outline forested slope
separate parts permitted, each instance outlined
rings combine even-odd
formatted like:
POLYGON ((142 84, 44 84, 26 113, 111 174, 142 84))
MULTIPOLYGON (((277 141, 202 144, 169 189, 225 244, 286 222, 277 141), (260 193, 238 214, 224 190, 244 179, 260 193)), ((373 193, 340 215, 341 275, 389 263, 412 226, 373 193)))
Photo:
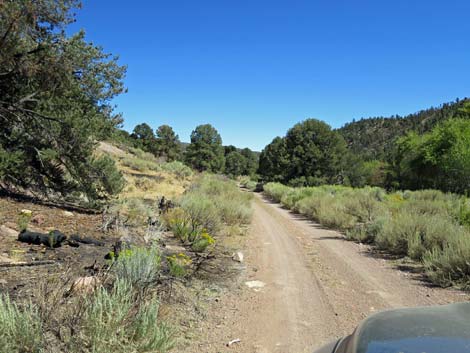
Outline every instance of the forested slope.
POLYGON ((429 131, 440 122, 457 117, 470 118, 470 113, 464 111, 464 105, 470 102, 467 98, 453 102, 444 104, 436 108, 433 107, 416 113, 405 116, 379 117, 364 118, 360 120, 345 124, 345 125, 337 131, 344 137, 351 151, 362 156, 367 160, 383 160, 389 151, 393 146, 397 138, 405 135, 409 132, 413 131, 421 134, 429 131))

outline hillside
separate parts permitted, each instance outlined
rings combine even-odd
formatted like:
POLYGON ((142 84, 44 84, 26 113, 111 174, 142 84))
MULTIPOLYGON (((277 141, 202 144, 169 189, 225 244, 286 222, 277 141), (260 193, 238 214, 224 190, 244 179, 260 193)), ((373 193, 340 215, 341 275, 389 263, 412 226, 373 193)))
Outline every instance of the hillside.
POLYGON ((470 114, 462 109, 470 100, 467 98, 444 104, 436 108, 434 107, 405 116, 380 117, 364 118, 358 121, 354 121, 345 125, 338 130, 344 138, 352 152, 362 155, 365 159, 370 160, 376 159, 383 160, 397 138, 402 136, 411 131, 415 131, 421 134, 429 131, 438 123, 453 117, 463 117, 470 118, 470 114))

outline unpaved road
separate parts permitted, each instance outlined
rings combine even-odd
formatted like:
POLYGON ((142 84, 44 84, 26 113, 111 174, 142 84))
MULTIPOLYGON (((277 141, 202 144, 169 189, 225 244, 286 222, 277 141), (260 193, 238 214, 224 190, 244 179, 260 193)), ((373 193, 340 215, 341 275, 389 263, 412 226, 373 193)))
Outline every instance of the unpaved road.
POLYGON ((273 204, 258 195, 254 202, 254 218, 245 253, 246 274, 240 283, 240 290, 222 298, 200 329, 206 336, 192 351, 196 352, 297 353, 312 352, 314 348, 349 333, 363 319, 375 311, 388 308, 440 304, 469 300, 469 296, 462 292, 431 287, 419 280, 419 275, 398 270, 392 262, 372 255, 367 247, 344 240, 341 234, 321 227, 273 204), (261 281, 265 286, 260 288, 248 288, 244 283, 248 281, 261 281), (223 345, 236 337, 242 341, 229 347, 223 345))

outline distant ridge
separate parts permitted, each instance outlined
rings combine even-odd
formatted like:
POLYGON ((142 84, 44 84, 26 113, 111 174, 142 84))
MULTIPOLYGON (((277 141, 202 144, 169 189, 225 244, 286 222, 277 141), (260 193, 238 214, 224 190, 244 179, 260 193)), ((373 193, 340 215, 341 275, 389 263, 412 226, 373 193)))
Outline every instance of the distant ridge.
POLYGON ((431 130, 437 124, 449 118, 458 117, 470 119, 470 114, 468 110, 464 111, 463 107, 470 102, 469 98, 454 101, 456 102, 445 103, 438 107, 433 107, 405 116, 377 117, 366 118, 346 124, 337 130, 345 139, 349 147, 354 153, 359 154, 367 160, 382 160, 386 157, 387 153, 393 146, 395 140, 411 131, 421 134, 431 130))

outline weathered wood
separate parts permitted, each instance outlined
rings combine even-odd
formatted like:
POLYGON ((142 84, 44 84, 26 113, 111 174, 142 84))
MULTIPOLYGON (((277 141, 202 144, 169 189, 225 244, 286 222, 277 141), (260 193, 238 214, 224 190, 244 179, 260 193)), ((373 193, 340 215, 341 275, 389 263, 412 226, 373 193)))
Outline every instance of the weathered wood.
POLYGON ((73 234, 75 235, 71 235, 70 238, 71 240, 76 242, 90 245, 103 246, 105 245, 105 243, 101 241, 88 237, 83 237, 77 234, 73 234))
POLYGON ((57 263, 55 262, 57 261, 49 260, 40 260, 42 261, 37 261, 27 262, 23 261, 19 262, 5 262, 1 263, 0 261, 0 267, 15 267, 30 266, 49 265, 57 263))

